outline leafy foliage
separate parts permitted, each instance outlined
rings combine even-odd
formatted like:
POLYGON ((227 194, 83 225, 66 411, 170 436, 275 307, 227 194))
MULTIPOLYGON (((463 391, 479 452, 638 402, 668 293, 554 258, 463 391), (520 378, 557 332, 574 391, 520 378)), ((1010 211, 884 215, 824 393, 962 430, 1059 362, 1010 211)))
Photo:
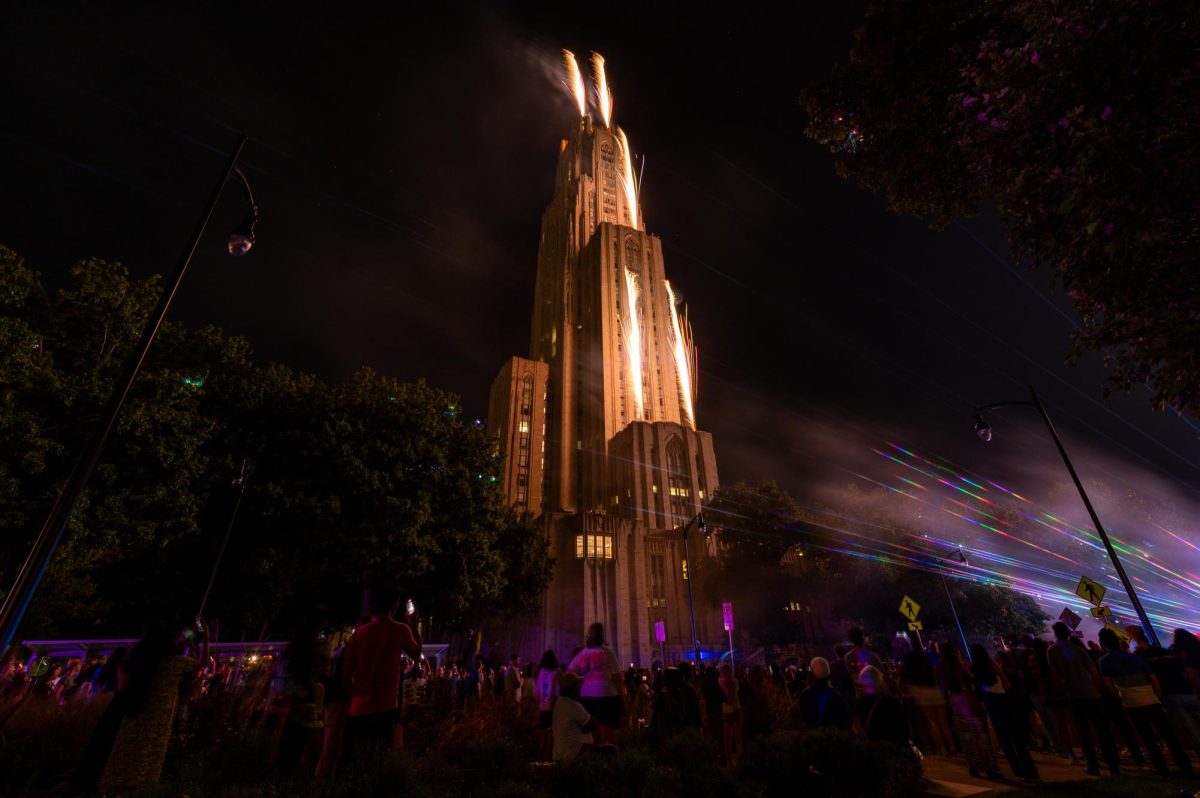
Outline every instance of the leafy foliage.
POLYGON ((1098 349, 1110 367, 1109 386, 1121 390, 1146 382, 1155 389, 1154 404, 1194 413, 1200 405, 1200 225, 1200 195, 1196 190, 1200 152, 1195 29, 1200 23, 1200 8, 1188 3, 1114 4, 1096 0, 1067 4, 1022 0, 891 2, 871 1, 847 66, 838 66, 829 80, 805 90, 802 100, 812 119, 806 134, 837 152, 839 173, 885 195, 891 209, 928 218, 935 228, 994 203, 1007 225, 1016 256, 1048 264, 1075 303, 1082 324, 1070 355, 1098 349))
MULTIPOLYGON (((448 622, 486 607, 485 614, 510 615, 536 608, 553 567, 541 534, 506 508, 496 477, 501 464, 483 429, 460 418, 457 397, 418 382, 409 385, 365 369, 335 383, 276 364, 255 364, 248 343, 211 328, 192 330, 169 322, 160 333, 30 612, 27 634, 137 633, 144 622, 189 616, 197 608, 238 493, 229 485, 246 461, 250 477, 209 608, 222 619, 224 635, 259 632, 269 622, 284 625, 314 604, 326 604, 338 620, 354 620, 363 586, 386 580, 406 587, 424 610, 448 622)), ((73 285, 51 297, 17 254, 0 247, 0 502, 0 577, 6 586, 27 551, 158 295, 158 280, 132 281, 122 265, 91 259, 72 267, 73 285)))

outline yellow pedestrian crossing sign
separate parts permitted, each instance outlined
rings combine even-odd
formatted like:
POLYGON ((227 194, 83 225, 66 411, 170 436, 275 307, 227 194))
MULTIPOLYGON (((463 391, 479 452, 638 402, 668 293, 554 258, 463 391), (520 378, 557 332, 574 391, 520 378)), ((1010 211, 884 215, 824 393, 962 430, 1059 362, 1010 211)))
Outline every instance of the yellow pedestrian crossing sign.
POLYGON ((908 623, 908 631, 923 631, 923 626, 922 622, 917 621, 913 621, 908 623))
POLYGON ((1076 588, 1075 594, 1097 607, 1102 606, 1103 599, 1106 592, 1106 588, 1094 581, 1084 576, 1080 580, 1076 588))
POLYGON ((909 597, 905 595, 899 608, 899 612, 911 621, 915 621, 920 611, 920 605, 918 604, 909 597))

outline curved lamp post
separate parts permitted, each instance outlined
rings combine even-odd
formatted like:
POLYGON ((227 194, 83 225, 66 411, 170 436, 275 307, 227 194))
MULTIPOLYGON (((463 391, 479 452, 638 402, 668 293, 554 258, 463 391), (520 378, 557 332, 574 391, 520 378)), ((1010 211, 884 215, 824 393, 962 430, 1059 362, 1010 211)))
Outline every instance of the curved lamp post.
POLYGON ((1129 579, 1109 538, 1085 490, 1044 406, 1031 385, 1030 390, 1032 401, 1015 401, 996 403, 974 408, 975 431, 983 441, 988 442, 992 440, 992 430, 983 417, 983 413, 989 410, 1009 406, 1035 407, 1045 424, 1062 458, 1124 588, 1151 644, 1157 647, 1159 643, 1156 633, 1144 609, 1132 583, 1129 579))
POLYGON ((227 249, 231 255, 245 255, 254 244, 258 211, 248 181, 236 164, 248 138, 242 137, 232 153, 222 174, 173 274, 126 362, 103 412, 92 431, 28 556, 18 572, 12 588, 7 594, 0 609, 0 654, 6 651, 13 640, 26 611, 65 533, 71 517, 98 462, 121 409, 145 361, 148 352, 176 295, 195 251, 205 231, 224 188, 232 174, 238 178, 249 206, 249 213, 228 236, 227 249))

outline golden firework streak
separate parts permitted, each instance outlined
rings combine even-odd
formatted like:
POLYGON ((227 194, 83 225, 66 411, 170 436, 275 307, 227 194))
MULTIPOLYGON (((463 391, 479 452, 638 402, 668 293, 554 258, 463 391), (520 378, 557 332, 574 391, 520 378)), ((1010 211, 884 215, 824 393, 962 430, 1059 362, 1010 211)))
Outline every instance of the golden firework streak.
POLYGON ((639 322, 639 274, 625 268, 626 296, 626 309, 625 342, 629 360, 631 388, 634 395, 635 413, 635 420, 641 420, 644 416, 644 408, 641 334, 639 322))
POLYGON ((586 115, 586 95, 583 80, 574 54, 570 51, 563 49, 563 55, 568 74, 569 87, 576 101, 581 116, 586 115))
POLYGON ((632 167, 631 151, 627 138, 623 130, 618 126, 617 133, 623 152, 623 173, 622 180, 624 192, 626 196, 630 214, 629 227, 640 228, 636 187, 632 167))
POLYGON ((688 425, 695 429, 691 367, 686 349, 676 305, 676 298, 669 281, 664 281, 669 302, 671 315, 671 328, 673 340, 673 350, 678 379, 678 386, 685 418, 688 425))
POLYGON ((598 53, 592 52, 593 75, 598 96, 598 102, 602 117, 606 128, 611 127, 611 123, 613 99, 612 94, 608 87, 605 70, 605 59, 598 53))

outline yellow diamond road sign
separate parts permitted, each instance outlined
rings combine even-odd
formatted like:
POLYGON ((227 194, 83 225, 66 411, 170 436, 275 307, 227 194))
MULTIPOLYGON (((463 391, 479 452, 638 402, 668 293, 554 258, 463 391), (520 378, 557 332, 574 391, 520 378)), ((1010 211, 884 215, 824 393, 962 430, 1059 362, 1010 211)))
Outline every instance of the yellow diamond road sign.
POLYGON ((1107 616, 1111 618, 1112 614, 1111 608, 1107 606, 1103 606, 1101 607, 1095 607, 1091 608, 1091 613, 1094 618, 1101 618, 1107 616))
POLYGON ((920 605, 918 604, 909 597, 905 595, 899 608, 899 612, 911 621, 915 621, 920 611, 920 605))
POLYGON ((1101 606, 1106 592, 1106 588, 1085 576, 1081 578, 1077 586, 1075 593, 1082 598, 1097 607, 1101 606))

